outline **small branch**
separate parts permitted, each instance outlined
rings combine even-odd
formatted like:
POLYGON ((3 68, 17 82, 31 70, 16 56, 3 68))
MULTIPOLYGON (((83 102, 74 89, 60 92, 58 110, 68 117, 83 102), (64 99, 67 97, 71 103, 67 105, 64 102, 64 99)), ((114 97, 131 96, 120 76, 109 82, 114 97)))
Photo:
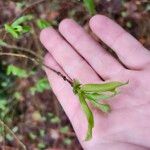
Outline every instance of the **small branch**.
POLYGON ((27 150, 25 145, 19 140, 21 139, 18 139, 18 138, 10 128, 1 120, 0 121, 1 126, 3 126, 7 131, 11 133, 16 140, 24 150, 27 150))
POLYGON ((73 85, 73 84, 72 80, 70 80, 60 72, 54 69, 43 63, 38 60, 35 59, 23 54, 9 53, 0 52, 0 56, 10 56, 23 58, 28 59, 30 60, 36 64, 42 65, 43 66, 57 74, 58 76, 62 77, 64 81, 67 81, 72 87, 73 85))
MULTIPOLYGON (((12 23, 13 22, 21 16, 28 10, 34 7, 38 4, 42 3, 43 2, 47 0, 39 0, 35 2, 33 2, 33 3, 28 5, 27 7, 23 9, 19 15, 18 15, 11 21, 8 23, 12 23)), ((0 24, 0 28, 3 28, 6 23, 5 23, 1 25, 0 24)))
POLYGON ((39 64, 35 59, 27 56, 23 54, 11 53, 6 53, 8 52, 4 53, 6 52, 0 52, 0 56, 11 56, 15 57, 28 59, 37 64, 39 64))
POLYGON ((63 78, 63 80, 68 82, 71 86, 73 86, 73 82, 70 80, 60 72, 50 67, 43 63, 42 65, 48 69, 49 69, 55 73, 59 76, 63 78))
POLYGON ((21 51, 19 50, 30 53, 31 54, 36 57, 42 61, 43 61, 43 57, 42 57, 38 55, 33 51, 31 49, 23 48, 25 47, 20 47, 13 45, 5 44, 7 45, 1 45, 0 47, 4 47, 5 48, 18 50, 21 51))

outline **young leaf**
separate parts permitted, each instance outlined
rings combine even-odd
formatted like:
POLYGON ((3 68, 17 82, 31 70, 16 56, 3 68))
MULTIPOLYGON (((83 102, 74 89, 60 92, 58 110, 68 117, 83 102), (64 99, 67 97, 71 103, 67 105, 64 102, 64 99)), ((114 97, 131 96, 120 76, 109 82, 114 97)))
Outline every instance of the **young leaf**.
POLYGON ((29 32, 31 28, 28 26, 23 26, 22 24, 27 22, 28 21, 32 20, 34 18, 33 15, 25 15, 27 16, 23 16, 19 18, 10 25, 6 24, 5 25, 5 30, 9 33, 15 38, 19 38, 20 35, 24 33, 29 32))
POLYGON ((43 29, 48 27, 52 25, 47 21, 43 19, 38 19, 36 22, 37 25, 39 29, 43 29))
POLYGON ((62 127, 60 128, 60 132, 63 134, 67 133, 69 131, 69 127, 67 126, 62 127))
POLYGON ((28 21, 32 20, 34 17, 33 15, 26 15, 24 16, 23 16, 14 21, 11 26, 14 27, 18 26, 19 25, 28 21))
POLYGON ((86 84, 81 86, 81 90, 85 92, 106 92, 111 91, 111 92, 115 90, 117 88, 124 85, 128 84, 128 82, 124 83, 120 82, 109 82, 109 83, 95 84, 86 84))
POLYGON ((73 92, 78 95, 80 102, 82 108, 86 116, 88 123, 88 129, 86 137, 86 140, 90 140, 92 137, 92 130, 94 126, 94 121, 93 114, 88 106, 88 105, 85 99, 91 100, 89 101, 96 107, 102 111, 102 112, 107 113, 111 111, 111 108, 109 104, 104 104, 97 102, 100 100, 104 100, 112 97, 118 94, 117 89, 119 87, 128 84, 129 81, 125 83, 119 82, 112 82, 100 84, 83 84, 85 85, 80 84, 80 82, 76 80, 74 80, 73 83, 73 92))
POLYGON ((95 8, 94 0, 83 0, 84 4, 88 11, 89 11, 90 15, 94 15, 96 11, 95 8))
POLYGON ((5 24, 5 30, 9 33, 15 38, 19 38, 19 35, 11 25, 5 24))
POLYGON ((94 126, 94 121, 93 114, 90 109, 88 105, 85 100, 84 96, 82 92, 79 92, 78 94, 81 106, 87 118, 88 124, 88 128, 86 138, 85 140, 90 140, 92 137, 92 130, 94 126))
POLYGON ((50 89, 50 86, 48 80, 46 78, 42 78, 38 80, 36 84, 32 87, 30 89, 31 94, 34 95, 35 95, 36 92, 42 93, 43 92, 46 90, 50 89))
POLYGON ((22 26, 20 25, 13 27, 16 32, 18 32, 18 35, 20 31, 21 33, 23 30, 22 26))
POLYGON ((22 30, 23 28, 22 33, 26 33, 30 31, 31 29, 31 27, 29 26, 22 26, 22 30))
POLYGON ((21 35, 22 33, 26 33, 30 31, 31 29, 31 27, 29 26, 23 26, 19 25, 15 27, 14 26, 14 30, 19 34, 17 35, 21 35))
POLYGON ((43 78, 39 80, 36 85, 38 93, 39 92, 44 92, 42 91, 46 90, 50 89, 50 86, 48 80, 45 78, 43 78))
POLYGON ((7 75, 11 75, 11 74, 18 77, 23 78, 27 78, 28 76, 28 72, 27 74, 26 70, 20 68, 13 65, 9 65, 7 68, 7 75))
POLYGON ((90 100, 96 100, 96 101, 109 99, 110 98, 114 96, 116 95, 114 94, 109 95, 111 94, 108 95, 106 94, 92 93, 85 93, 85 97, 90 100))
POLYGON ((92 102, 94 106, 101 110, 102 112, 107 113, 111 111, 111 107, 107 104, 101 104, 96 101, 92 100, 91 102, 92 102))
POLYGON ((106 113, 110 112, 111 110, 111 109, 110 105, 106 104, 100 104, 99 106, 101 110, 102 111, 106 113))

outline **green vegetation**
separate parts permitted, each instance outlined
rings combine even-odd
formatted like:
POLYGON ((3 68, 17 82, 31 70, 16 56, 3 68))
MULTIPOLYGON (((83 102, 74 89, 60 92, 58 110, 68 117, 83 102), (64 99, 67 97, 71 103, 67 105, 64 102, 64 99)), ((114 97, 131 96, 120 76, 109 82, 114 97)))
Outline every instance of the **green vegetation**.
POLYGON ((9 33, 15 38, 19 38, 21 36, 25 33, 26 33, 30 32, 31 28, 31 27, 27 25, 23 25, 26 23, 30 21, 34 18, 33 15, 25 15, 27 16, 23 16, 14 21, 13 23, 9 25, 10 24, 5 24, 5 30, 9 33))
POLYGON ((90 15, 94 15, 96 13, 94 0, 83 0, 85 6, 90 14, 90 15))
POLYGON ((122 86, 128 84, 128 82, 126 83, 117 82, 113 82, 98 84, 85 84, 83 85, 76 80, 74 80, 73 86, 73 90, 76 95, 78 95, 80 102, 82 108, 87 118, 88 123, 88 127, 87 134, 85 140, 90 140, 92 137, 92 130, 94 126, 94 117, 92 111, 89 107, 87 103, 87 101, 91 102, 94 106, 102 111, 102 112, 107 113, 111 111, 111 107, 107 104, 104 104, 102 100, 106 100, 114 96, 118 93, 117 90, 117 88, 122 86))

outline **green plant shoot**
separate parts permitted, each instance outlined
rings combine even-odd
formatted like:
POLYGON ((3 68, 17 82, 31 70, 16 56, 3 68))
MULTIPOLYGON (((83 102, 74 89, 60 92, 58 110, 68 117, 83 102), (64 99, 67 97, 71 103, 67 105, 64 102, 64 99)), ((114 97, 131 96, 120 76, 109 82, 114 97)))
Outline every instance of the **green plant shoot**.
POLYGON ((49 90, 50 88, 50 86, 48 80, 46 78, 42 78, 38 80, 36 84, 32 87, 30 89, 31 94, 34 95, 35 95, 36 91, 38 93, 41 93, 45 91, 45 90, 49 90))
POLYGON ((5 24, 5 30, 9 33, 15 38, 19 38, 22 34, 29 32, 31 29, 31 27, 26 25, 23 25, 26 23, 30 21, 34 18, 33 15, 26 15, 24 16, 23 16, 14 21, 12 24, 5 24))
POLYGON ((19 25, 27 22, 32 20, 34 18, 33 15, 29 14, 30 15, 26 15, 19 18, 15 21, 12 23, 12 27, 15 27, 19 25))
POLYGON ((95 5, 94 0, 83 0, 84 4, 88 11, 89 11, 90 15, 94 15, 96 11, 95 9, 95 5))
POLYGON ((86 84, 82 85, 79 81, 75 80, 73 82, 73 92, 77 95, 78 95, 79 100, 82 108, 86 116, 88 123, 88 127, 86 137, 85 139, 86 141, 91 139, 92 137, 92 130, 94 126, 94 119, 93 114, 89 106, 88 107, 88 102, 90 102, 93 106, 97 108, 101 111, 105 113, 107 113, 111 111, 111 108, 109 104, 105 103, 105 99, 106 100, 110 98, 111 98, 117 94, 118 94, 117 89, 118 88, 127 84, 128 84, 128 82, 124 83, 120 82, 111 82, 99 84, 86 84))
POLYGON ((38 19, 36 22, 37 25, 39 29, 43 29, 51 26, 51 24, 47 21, 43 19, 38 19))
POLYGON ((29 76, 26 70, 20 68, 13 65, 9 65, 7 68, 7 75, 12 75, 16 76, 20 78, 27 78, 29 76))

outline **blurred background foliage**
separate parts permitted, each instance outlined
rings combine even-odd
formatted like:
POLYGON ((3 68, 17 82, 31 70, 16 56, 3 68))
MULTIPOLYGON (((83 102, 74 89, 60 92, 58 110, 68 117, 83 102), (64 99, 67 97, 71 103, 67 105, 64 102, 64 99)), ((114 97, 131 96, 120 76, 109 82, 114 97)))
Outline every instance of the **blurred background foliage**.
MULTIPOLYGON (((53 93, 45 75, 44 71, 41 70, 41 66, 36 64, 29 60, 17 57, 7 56, 0 56, 0 118, 11 130, 17 137, 17 139, 0 123, 0 149, 7 149, 5 150, 21 149, 18 140, 22 141, 28 150, 40 150, 44 149, 51 150, 55 148, 63 149, 80 150, 81 146, 78 142, 74 132, 65 114, 53 93)), ((96 38, 91 32, 88 25, 88 21, 91 16, 97 13, 103 14, 115 20, 141 42, 145 47, 150 48, 150 5, 149 0, 80 0, 17 0, 6 0, 8 1, 0 0, 0 53, 15 53, 19 55, 26 55, 35 59, 36 58, 35 54, 41 57, 45 55, 46 51, 40 43, 39 36, 40 31, 45 28, 50 26, 57 28, 60 21, 67 17, 73 18, 80 24, 96 39, 107 49, 110 49, 106 45, 96 38)))

